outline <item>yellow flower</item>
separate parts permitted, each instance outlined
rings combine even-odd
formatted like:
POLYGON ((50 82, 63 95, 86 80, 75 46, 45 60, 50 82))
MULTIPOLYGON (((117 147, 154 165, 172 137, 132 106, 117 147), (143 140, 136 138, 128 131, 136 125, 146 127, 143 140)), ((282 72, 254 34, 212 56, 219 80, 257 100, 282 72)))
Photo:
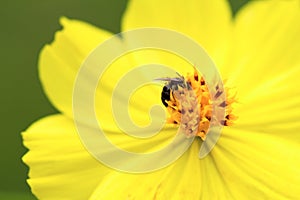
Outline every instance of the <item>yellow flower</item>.
MULTIPOLYGON (((34 194, 40 199, 205 199, 297 199, 300 195, 300 92, 298 88, 300 72, 300 4, 298 0, 284 1, 253 1, 243 8, 232 21, 228 3, 220 0, 211 1, 193 0, 187 2, 166 0, 162 1, 154 0, 149 1, 131 0, 122 22, 122 31, 143 27, 162 27, 172 29, 190 36, 205 48, 218 67, 223 77, 228 77, 228 83, 237 87, 239 103, 233 111, 240 117, 235 126, 224 128, 218 142, 209 155, 202 159, 198 158, 200 141, 196 139, 184 155, 170 166, 154 172, 141 174, 126 173, 113 170, 105 166, 92 157, 84 147, 78 137, 72 117, 72 95, 74 80, 82 62, 91 51, 100 43, 109 38, 112 34, 83 22, 62 18, 61 22, 64 29, 56 34, 55 41, 50 45, 46 45, 41 52, 39 62, 40 77, 46 93, 51 101, 61 113, 44 118, 35 123, 23 133, 24 143, 29 150, 22 160, 30 167, 28 182, 34 194)), ((122 148, 139 152, 165 142, 165 138, 173 137, 175 128, 167 128, 163 130, 163 136, 141 141, 123 136, 112 123, 110 108, 95 104, 100 119, 104 119, 104 128, 109 131, 113 141, 122 148)), ((136 94, 140 101, 136 103, 145 111, 149 109, 142 105, 159 102, 159 89, 157 95, 146 95, 136 94)), ((100 83, 106 85, 107 91, 96 91, 105 98, 110 97, 110 91, 117 78, 109 76, 100 83)), ((111 69, 116 75, 127 70, 125 66, 129 58, 119 59, 111 69)), ((142 125, 149 122, 148 115, 144 116, 139 109, 132 108, 133 118, 142 125)), ((132 58, 138 64, 148 62, 144 55, 154 52, 135 52, 132 58)), ((172 62, 179 69, 182 62, 172 62)), ((157 61, 165 60, 158 56, 157 61)), ((167 61, 170 55, 166 55, 167 61)))

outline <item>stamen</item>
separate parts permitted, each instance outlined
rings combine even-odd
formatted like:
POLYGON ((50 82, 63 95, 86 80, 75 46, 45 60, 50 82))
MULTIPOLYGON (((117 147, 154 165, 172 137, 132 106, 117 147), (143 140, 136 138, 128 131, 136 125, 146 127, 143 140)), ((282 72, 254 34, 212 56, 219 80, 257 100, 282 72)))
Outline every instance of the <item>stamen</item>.
MULTIPOLYGON (((156 80, 162 80, 167 82, 163 89, 161 98, 163 103, 167 108, 167 111, 169 115, 167 122, 172 124, 181 125, 182 130, 187 137, 195 136, 199 136, 203 140, 205 140, 212 118, 212 102, 208 88, 203 77, 199 75, 196 69, 195 69, 193 74, 189 74, 185 77, 178 74, 179 77, 175 78, 162 78, 156 80)), ((219 85, 215 85, 216 92, 213 99, 217 101, 221 94, 225 92, 227 100, 222 102, 217 106, 225 108, 225 118, 218 122, 224 126, 231 126, 237 118, 236 116, 232 114, 232 105, 236 100, 236 94, 232 95, 229 94, 230 89, 225 87, 223 91, 221 89, 219 85)))

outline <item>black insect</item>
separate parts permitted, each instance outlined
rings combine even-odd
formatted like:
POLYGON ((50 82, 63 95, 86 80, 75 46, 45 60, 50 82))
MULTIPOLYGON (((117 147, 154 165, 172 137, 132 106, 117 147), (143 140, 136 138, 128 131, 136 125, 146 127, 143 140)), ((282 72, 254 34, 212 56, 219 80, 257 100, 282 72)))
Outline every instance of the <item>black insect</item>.
POLYGON ((169 101, 170 99, 170 92, 171 92, 169 87, 168 86, 164 86, 162 91, 161 94, 161 100, 165 107, 168 107, 168 105, 166 101, 169 101))
POLYGON ((178 86, 179 86, 183 88, 190 88, 190 85, 186 83, 185 78, 180 75, 178 73, 179 77, 173 78, 160 78, 155 80, 167 81, 166 82, 166 84, 163 88, 161 94, 161 100, 165 107, 169 107, 168 106, 167 100, 168 102, 170 99, 171 92, 178 90, 178 86))

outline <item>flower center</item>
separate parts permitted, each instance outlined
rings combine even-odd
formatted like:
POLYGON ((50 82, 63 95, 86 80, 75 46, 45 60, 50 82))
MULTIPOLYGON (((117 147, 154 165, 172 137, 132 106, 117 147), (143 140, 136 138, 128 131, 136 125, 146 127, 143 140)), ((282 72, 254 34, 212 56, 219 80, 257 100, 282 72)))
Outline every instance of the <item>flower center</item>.
MULTIPOLYGON (((187 137, 198 136, 203 140, 204 140, 211 124, 210 123, 213 117, 212 114, 212 102, 208 87, 203 77, 199 75, 196 69, 195 69, 193 74, 188 73, 186 77, 181 76, 174 78, 162 78, 158 80, 167 81, 162 91, 161 96, 162 103, 166 106, 169 116, 166 123, 181 125, 183 131, 187 137)), ((232 105, 236 100, 235 95, 230 94, 229 88, 224 87, 226 97, 226 101, 221 102, 218 106, 224 108, 225 108, 225 118, 217 121, 224 126, 231 126, 237 118, 236 116, 232 114, 232 105)), ((218 85, 215 86, 216 92, 214 98, 217 102, 219 97, 223 92, 218 85)))

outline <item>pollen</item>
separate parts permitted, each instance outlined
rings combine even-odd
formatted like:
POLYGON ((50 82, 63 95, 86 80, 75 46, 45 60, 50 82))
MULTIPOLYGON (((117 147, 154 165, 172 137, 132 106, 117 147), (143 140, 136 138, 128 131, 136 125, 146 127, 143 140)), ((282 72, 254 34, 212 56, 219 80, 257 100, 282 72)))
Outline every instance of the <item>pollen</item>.
MULTIPOLYGON (((200 137, 204 141, 208 132, 213 117, 212 114, 212 99, 206 83, 203 77, 199 75, 196 69, 194 69, 194 73, 190 73, 185 77, 171 79, 160 79, 167 81, 165 88, 168 88, 168 95, 166 98, 166 93, 162 93, 162 100, 167 109, 168 116, 167 123, 181 126, 182 131, 187 137, 196 136, 200 137)), ((220 101, 219 97, 224 91, 226 95, 226 100, 218 103, 218 106, 225 109, 225 118, 220 120, 217 122, 224 126, 232 126, 237 118, 232 112, 233 109, 232 104, 236 102, 236 94, 231 94, 231 89, 224 87, 223 92, 219 86, 220 85, 216 85, 214 99, 216 102, 220 101)))

